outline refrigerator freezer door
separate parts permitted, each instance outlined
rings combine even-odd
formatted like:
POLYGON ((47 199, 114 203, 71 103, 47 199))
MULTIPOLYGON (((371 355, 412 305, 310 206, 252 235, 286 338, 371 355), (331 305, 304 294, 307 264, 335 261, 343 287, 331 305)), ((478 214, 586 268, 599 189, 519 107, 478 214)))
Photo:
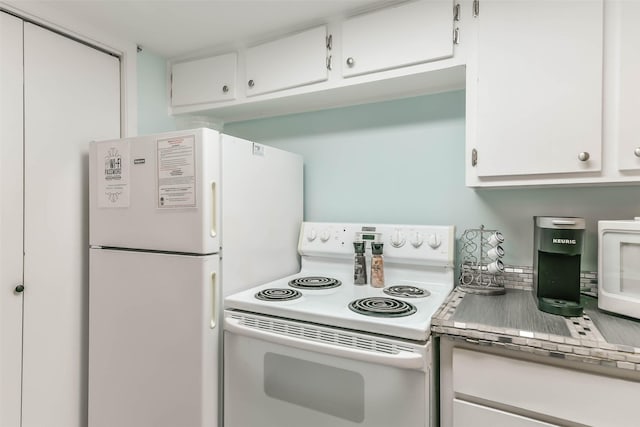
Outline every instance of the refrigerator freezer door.
POLYGON ((221 302, 217 255, 193 256, 100 249, 90 249, 89 394, 89 427, 208 427, 217 425, 219 393, 219 353, 221 302))
POLYGON ((214 130, 203 128, 117 140, 92 142, 90 146, 90 245, 97 246, 127 248, 201 254, 217 253, 219 249, 220 203, 220 134, 214 130))

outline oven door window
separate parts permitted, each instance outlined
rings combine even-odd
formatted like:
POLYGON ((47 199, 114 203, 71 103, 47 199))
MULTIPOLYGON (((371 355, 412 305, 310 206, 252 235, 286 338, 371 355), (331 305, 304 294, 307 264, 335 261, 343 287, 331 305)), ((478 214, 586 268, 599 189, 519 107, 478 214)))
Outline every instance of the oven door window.
POLYGON ((269 427, 292 426, 319 427, 387 427, 391 426, 420 427, 428 426, 429 374, 420 370, 406 369, 326 354, 288 346, 225 331, 225 404, 225 427, 269 427))
POLYGON ((364 378, 360 373, 328 365, 269 352, 264 354, 264 393, 269 397, 354 422, 361 423, 364 419, 364 378))

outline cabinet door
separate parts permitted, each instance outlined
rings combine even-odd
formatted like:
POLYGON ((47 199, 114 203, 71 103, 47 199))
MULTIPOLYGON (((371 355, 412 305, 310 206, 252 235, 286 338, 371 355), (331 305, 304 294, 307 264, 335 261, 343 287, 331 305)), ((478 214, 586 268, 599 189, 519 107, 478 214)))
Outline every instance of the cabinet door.
POLYGON ((343 22, 342 27, 342 75, 346 77, 421 63, 453 56, 453 0, 421 0, 403 4, 354 17, 343 22))
POLYGON ((607 132, 605 138, 612 137, 617 144, 618 168, 623 171, 640 170, 640 121, 637 116, 640 111, 640 29, 637 22, 640 18, 640 2, 619 0, 613 0, 607 3, 607 22, 610 26, 605 34, 611 38, 611 43, 607 43, 607 47, 612 48, 606 53, 605 66, 606 79, 609 91, 605 91, 605 108, 610 109, 613 114, 613 119, 607 132))
POLYGON ((640 382, 555 366, 459 348, 454 348, 451 362, 452 382, 452 392, 457 396, 506 408, 511 412, 525 414, 538 413, 557 420, 563 420, 563 424, 598 426, 637 427, 637 396, 640 396, 640 382), (584 402, 590 401, 595 392, 599 397, 596 404, 585 405, 584 402))
POLYGON ((252 96, 323 81, 328 79, 326 38, 327 34, 326 26, 320 26, 290 36, 249 48, 246 52, 246 96, 252 96))
POLYGON ((171 68, 171 103, 173 107, 216 102, 235 99, 237 62, 237 53, 233 53, 173 64, 171 68))
POLYGON ((0 370, 0 426, 20 426, 21 390, 22 338, 22 316, 23 294, 15 291, 17 285, 22 284, 23 248, 22 234, 23 230, 23 110, 22 31, 23 21, 0 11, 0 125, 0 370))
POLYGON ((601 171, 603 6, 601 0, 556 1, 515 0, 511 1, 481 0, 478 19, 477 75, 468 80, 468 85, 477 86, 476 97, 469 100, 477 110, 476 123, 477 173, 479 177, 601 171))
POLYGON ((453 427, 483 426, 500 427, 558 427, 557 425, 539 421, 529 418, 487 407, 455 399, 453 400, 453 427))
POLYGON ((120 64, 118 58, 32 24, 24 23, 24 73, 25 183, 24 276, 25 280, 23 358, 23 406, 22 427, 85 427, 87 422, 88 276, 88 149, 90 140, 120 137, 120 64))

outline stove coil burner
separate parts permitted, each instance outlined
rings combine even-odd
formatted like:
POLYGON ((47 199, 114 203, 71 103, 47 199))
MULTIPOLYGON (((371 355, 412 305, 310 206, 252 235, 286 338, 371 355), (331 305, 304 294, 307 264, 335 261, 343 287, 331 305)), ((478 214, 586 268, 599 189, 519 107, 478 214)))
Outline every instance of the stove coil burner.
POLYGON ((402 317, 414 314, 417 310, 415 306, 407 302, 391 298, 381 297, 371 297, 354 300, 349 305, 349 309, 359 314, 380 317, 402 317))
POLYGON ((296 299, 301 297, 302 293, 298 291, 293 289, 283 288, 271 288, 262 290, 255 294, 255 298, 265 301, 287 301, 296 299))
POLYGON ((429 291, 425 289, 413 286, 403 285, 395 285, 385 288, 384 288, 383 292, 388 295, 396 297, 415 298, 429 297, 430 293, 429 291))
POLYGON ((328 289, 337 287, 341 285, 341 281, 333 278, 325 277, 302 277, 291 280, 288 284, 292 287, 300 289, 307 289, 311 290, 320 289, 328 289))

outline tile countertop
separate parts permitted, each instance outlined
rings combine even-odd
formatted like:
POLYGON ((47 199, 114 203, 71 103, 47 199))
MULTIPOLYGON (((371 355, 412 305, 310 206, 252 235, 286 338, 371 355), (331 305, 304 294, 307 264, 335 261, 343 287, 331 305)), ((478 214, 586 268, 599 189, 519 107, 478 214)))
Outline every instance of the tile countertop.
POLYGON ((466 293, 458 289, 454 290, 432 319, 432 332, 437 335, 445 335, 482 345, 487 345, 526 352, 539 355, 630 370, 640 371, 640 321, 607 314, 597 309, 597 299, 586 296, 581 297, 585 307, 583 317, 564 317, 543 312, 537 309, 531 291, 507 288, 505 295, 489 296, 466 293))

